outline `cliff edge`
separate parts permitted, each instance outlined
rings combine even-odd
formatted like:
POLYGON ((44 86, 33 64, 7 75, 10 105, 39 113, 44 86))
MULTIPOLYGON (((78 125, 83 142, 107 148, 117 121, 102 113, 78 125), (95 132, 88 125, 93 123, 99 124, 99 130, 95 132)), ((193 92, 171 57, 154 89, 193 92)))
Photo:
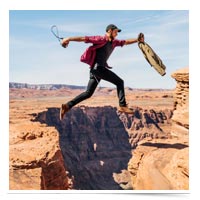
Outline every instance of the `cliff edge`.
POLYGON ((166 140, 160 139, 156 139, 149 141, 144 139, 138 143, 137 147, 134 151, 131 159, 129 162, 128 169, 131 174, 133 187, 136 190, 188 190, 189 188, 189 131, 189 74, 189 68, 184 68, 173 73, 172 76, 177 81, 177 85, 174 94, 174 109, 172 119, 172 123, 170 131, 170 136, 166 140))

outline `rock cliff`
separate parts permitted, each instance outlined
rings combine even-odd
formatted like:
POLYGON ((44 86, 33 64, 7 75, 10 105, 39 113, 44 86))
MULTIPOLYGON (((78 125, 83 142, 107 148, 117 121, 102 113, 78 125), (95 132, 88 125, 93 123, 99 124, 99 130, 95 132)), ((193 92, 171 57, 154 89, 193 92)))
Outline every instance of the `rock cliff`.
POLYGON ((172 77, 175 79, 177 83, 176 88, 174 94, 174 112, 172 120, 173 120, 172 128, 172 132, 171 132, 174 136, 181 137, 186 137, 186 140, 188 140, 189 122, 189 68, 186 68, 178 70, 172 74, 172 77))
POLYGON ((69 173, 73 180, 74 189, 94 189, 99 190, 105 189, 110 190, 115 189, 133 189, 130 172, 128 170, 128 164, 133 152, 139 141, 145 138, 150 140, 154 138, 167 138, 169 133, 167 128, 170 124, 170 119, 172 115, 171 110, 160 111, 148 110, 144 110, 140 108, 135 108, 135 116, 118 113, 117 109, 109 106, 101 107, 87 107, 83 106, 73 108, 67 115, 67 116, 61 123, 58 117, 60 111, 56 108, 50 108, 46 111, 39 113, 34 120, 48 125, 49 126, 55 126, 59 133, 60 137, 60 148, 61 148, 66 168, 68 169, 69 173))
POLYGON ((133 156, 130 160, 128 165, 128 169, 131 174, 133 188, 136 190, 189 190, 189 141, 188 137, 189 123, 189 116, 188 112, 189 108, 189 73, 188 68, 177 71, 171 75, 177 81, 177 85, 174 94, 174 109, 172 119, 172 124, 170 128, 170 136, 164 140, 162 140, 157 138, 151 141, 144 139, 138 143, 137 148, 133 151, 133 156))
POLYGON ((59 145, 59 139, 57 130, 53 127, 47 127, 46 125, 36 122, 31 122, 32 117, 30 108, 26 107, 20 108, 20 104, 15 104, 11 102, 10 105, 10 109, 14 112, 10 112, 10 128, 9 158, 10 162, 9 171, 9 190, 36 190, 43 189, 48 190, 69 189, 72 187, 71 180, 66 172, 64 165, 63 157, 59 145), (20 113, 20 115, 16 115, 16 113, 20 113), (14 108, 17 108, 17 112, 14 108))

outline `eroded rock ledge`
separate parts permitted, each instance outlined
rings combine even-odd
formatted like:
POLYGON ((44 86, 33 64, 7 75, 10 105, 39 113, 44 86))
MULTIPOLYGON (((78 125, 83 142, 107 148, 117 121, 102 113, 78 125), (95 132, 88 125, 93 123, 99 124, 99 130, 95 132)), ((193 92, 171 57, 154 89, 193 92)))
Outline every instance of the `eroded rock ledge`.
MULTIPOLYGON (((72 185, 71 181, 66 172, 64 165, 63 157, 59 145, 59 139, 57 130, 53 127, 49 127, 42 125, 39 123, 34 123, 28 120, 25 125, 20 128, 18 127, 15 130, 14 125, 13 125, 10 131, 14 131, 15 138, 12 138, 10 145, 10 178, 9 185, 11 190, 35 190, 39 189, 50 190, 70 189, 72 185)), ((18 126, 21 124, 16 124, 18 126)))
POLYGON ((189 68, 186 68, 178 70, 172 74, 172 76, 177 82, 176 88, 174 94, 174 109, 173 116, 172 120, 173 120, 172 134, 178 137, 186 137, 186 140, 188 140, 189 122, 189 68))

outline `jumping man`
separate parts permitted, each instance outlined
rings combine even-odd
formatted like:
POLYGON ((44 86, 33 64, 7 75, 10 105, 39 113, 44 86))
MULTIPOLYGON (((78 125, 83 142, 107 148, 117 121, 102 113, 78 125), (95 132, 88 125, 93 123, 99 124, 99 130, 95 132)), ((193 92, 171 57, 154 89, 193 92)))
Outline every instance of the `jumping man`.
POLYGON ((93 45, 86 49, 84 53, 81 57, 81 61, 90 65, 90 73, 88 85, 86 91, 82 93, 70 101, 65 104, 61 104, 60 115, 60 120, 62 120, 66 112, 67 112, 74 106, 84 100, 92 96, 97 86, 101 79, 109 82, 114 84, 117 88, 117 92, 119 100, 119 111, 131 114, 133 114, 133 111, 127 107, 125 96, 124 85, 124 81, 113 72, 111 71, 111 67, 108 66, 107 61, 109 57, 113 51, 115 47, 127 45, 139 42, 144 42, 144 37, 135 39, 120 40, 116 39, 118 32, 122 32, 119 28, 113 24, 111 24, 106 27, 106 32, 105 36, 94 36, 74 37, 64 38, 62 41, 62 45, 65 49, 67 47, 70 41, 83 42, 88 43, 92 43, 93 45))

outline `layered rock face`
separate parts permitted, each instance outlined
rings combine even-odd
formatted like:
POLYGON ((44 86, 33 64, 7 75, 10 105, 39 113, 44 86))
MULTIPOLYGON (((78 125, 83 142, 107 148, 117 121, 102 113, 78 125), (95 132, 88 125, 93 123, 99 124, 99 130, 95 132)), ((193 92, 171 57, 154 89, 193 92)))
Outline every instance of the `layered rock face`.
POLYGON ((83 106, 73 108, 67 115, 61 123, 59 119, 59 109, 55 108, 49 108, 47 112, 42 112, 34 119, 49 126, 55 126, 60 135, 60 146, 64 159, 66 169, 69 173, 73 181, 74 189, 88 189, 105 190, 133 189, 132 181, 130 172, 128 170, 128 164, 133 152, 139 141, 145 138, 150 140, 154 138, 167 138, 168 134, 164 131, 170 124, 170 119, 172 115, 171 110, 161 111, 157 112, 153 110, 144 110, 140 108, 135 108, 135 116, 117 112, 116 108, 108 106, 102 107, 87 107, 83 106))
MULTIPOLYGON (((174 93, 174 110, 172 119, 172 123, 171 134, 177 137, 180 142, 181 140, 184 144, 189 145, 189 68, 185 68, 179 70, 172 74, 172 76, 177 82, 176 89, 174 93)), ((188 189, 189 187, 189 182, 188 184, 189 178, 189 148, 185 148, 175 154, 168 167, 166 170, 166 173, 174 182, 175 187, 181 189, 181 188, 188 189), (176 168, 177 173, 173 173, 169 174, 169 171, 173 172, 176 168), (180 182, 176 180, 178 180, 183 180, 180 182)))
POLYGON ((177 83, 174 95, 174 112, 172 120, 173 120, 172 132, 171 133, 176 136, 179 137, 186 137, 186 140, 188 140, 189 122, 189 68, 183 68, 185 69, 181 69, 173 73, 172 76, 176 81, 177 83))
POLYGON ((134 116, 131 116, 124 113, 119 114, 120 119, 123 123, 125 128, 129 135, 129 142, 131 146, 135 148, 141 140, 146 139, 144 138, 152 139, 159 138, 164 139, 168 138, 170 133, 171 120, 172 114, 173 116, 172 110, 168 109, 162 110, 157 110, 157 111, 153 109, 148 110, 137 107, 134 110, 134 116))

